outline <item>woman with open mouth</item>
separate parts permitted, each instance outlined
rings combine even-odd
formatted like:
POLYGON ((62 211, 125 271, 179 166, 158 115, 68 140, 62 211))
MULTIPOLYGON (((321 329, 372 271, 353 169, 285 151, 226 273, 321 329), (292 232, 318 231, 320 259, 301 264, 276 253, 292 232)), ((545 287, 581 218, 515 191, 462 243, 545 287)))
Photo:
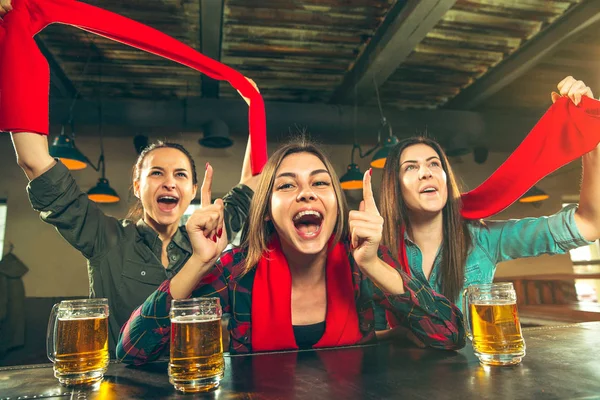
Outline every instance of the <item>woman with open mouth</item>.
MULTIPOLYGON (((462 290, 473 284, 493 283, 497 263, 518 258, 533 257, 545 254, 565 254, 571 249, 590 244, 600 237, 600 210, 597 199, 600 194, 600 147, 596 148, 583 156, 583 167, 585 171, 581 185, 579 206, 569 205, 550 217, 514 219, 504 221, 471 219, 464 218, 460 191, 453 174, 451 166, 441 146, 433 139, 422 137, 413 137, 402 140, 391 150, 384 167, 381 191, 381 212, 386 222, 382 242, 390 248, 393 255, 402 262, 404 255, 412 276, 426 283, 462 308, 462 290)), ((568 97, 577 107, 585 96, 593 99, 592 90, 583 83, 569 76, 557 85, 559 93, 552 93, 552 102, 557 101, 561 97, 568 97)), ((377 308, 377 330, 386 329, 386 320, 382 309, 377 308)), ((525 175, 532 171, 523 170, 518 173, 525 175)), ((551 154, 547 157, 559 157, 561 154, 551 154)), ((544 132, 546 139, 551 132, 544 132)))
MULTIPOLYGON (((252 202, 246 242, 240 247, 221 254, 226 244, 222 238, 210 239, 223 227, 220 213, 198 213, 187 222, 194 253, 191 259, 179 273, 162 284, 132 315, 122 332, 117 349, 117 357, 125 362, 140 364, 157 358, 167 346, 170 328, 169 311, 172 299, 206 296, 219 296, 224 313, 231 313, 229 352, 238 353, 344 346, 367 342, 374 339, 373 302, 377 303, 389 311, 430 348, 457 349, 465 345, 462 314, 452 303, 416 279, 412 279, 402 272, 387 250, 380 245, 383 221, 377 210, 371 188, 371 176, 368 171, 364 177, 364 199, 359 210, 349 213, 336 175, 327 157, 314 145, 301 141, 280 147, 267 162, 252 202)), ((202 185, 203 201, 209 204, 210 181, 202 185)))
MULTIPOLYGON (((134 196, 139 200, 126 219, 117 219, 107 215, 81 190, 65 165, 50 156, 46 137, 35 133, 21 132, 11 134, 18 161, 30 181, 27 188, 33 208, 41 213, 42 220, 55 226, 60 234, 87 259, 91 297, 108 298, 110 310, 109 323, 109 347, 114 352, 120 330, 134 309, 148 297, 164 280, 174 276, 186 263, 193 252, 187 231, 180 223, 181 218, 195 196, 198 184, 194 160, 187 150, 179 144, 158 142, 145 149, 139 156, 134 168, 133 179, 134 196)), ((257 179, 251 176, 248 150, 244 162, 242 181, 225 196, 206 208, 205 212, 216 210, 223 215, 224 230, 214 233, 226 242, 238 232, 247 219, 253 190, 248 186, 257 179)))

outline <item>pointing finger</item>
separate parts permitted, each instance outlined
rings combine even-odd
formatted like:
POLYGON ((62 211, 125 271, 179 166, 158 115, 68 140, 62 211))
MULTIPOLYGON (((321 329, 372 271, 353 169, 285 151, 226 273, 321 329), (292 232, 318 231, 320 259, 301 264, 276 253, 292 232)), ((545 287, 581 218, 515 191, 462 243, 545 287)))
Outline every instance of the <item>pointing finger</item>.
POLYGON ((201 206, 204 207, 210 205, 211 203, 212 188, 213 170, 212 166, 207 162, 206 165, 206 170, 201 188, 201 206))
POLYGON ((363 179, 363 194, 364 210, 360 210, 379 215, 379 214, 374 198, 372 188, 372 168, 365 172, 363 179))

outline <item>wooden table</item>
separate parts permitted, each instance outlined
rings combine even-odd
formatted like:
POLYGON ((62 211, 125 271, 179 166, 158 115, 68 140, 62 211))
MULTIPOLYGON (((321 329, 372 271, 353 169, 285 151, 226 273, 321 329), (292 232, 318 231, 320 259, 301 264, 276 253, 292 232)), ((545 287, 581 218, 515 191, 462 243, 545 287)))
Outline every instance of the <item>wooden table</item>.
POLYGON ((479 364, 470 345, 459 352, 452 352, 417 349, 394 343, 329 350, 292 352, 242 356, 226 356, 226 373, 220 389, 205 395, 185 395, 177 393, 168 382, 166 361, 158 362, 137 368, 115 363, 111 364, 103 382, 97 388, 76 390, 60 386, 53 376, 51 364, 0 368, 0 399, 64 398, 83 399, 213 398, 218 399, 379 399, 395 398, 418 399, 551 399, 598 398, 600 394, 600 321, 560 326, 524 329, 527 353, 521 365, 510 367, 484 367, 479 364))

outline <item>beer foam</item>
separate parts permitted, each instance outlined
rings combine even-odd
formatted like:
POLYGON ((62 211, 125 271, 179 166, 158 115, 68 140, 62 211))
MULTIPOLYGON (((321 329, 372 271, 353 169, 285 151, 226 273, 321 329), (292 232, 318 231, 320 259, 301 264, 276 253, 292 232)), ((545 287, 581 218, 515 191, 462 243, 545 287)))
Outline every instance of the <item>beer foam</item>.
POLYGON ((187 315, 185 316, 179 316, 171 318, 171 322, 174 323, 190 323, 205 322, 209 322, 217 320, 219 320, 219 318, 215 316, 209 315, 211 316, 201 315, 187 315))
POLYGON ((511 305, 516 304, 516 300, 512 299, 491 299, 489 300, 480 300, 470 301, 469 299, 469 304, 474 305, 486 305, 490 306, 495 305, 511 305))
POLYGON ((85 316, 77 316, 59 317, 58 320, 61 321, 83 320, 106 319, 108 317, 105 315, 95 315, 89 316, 91 315, 87 315, 85 316))

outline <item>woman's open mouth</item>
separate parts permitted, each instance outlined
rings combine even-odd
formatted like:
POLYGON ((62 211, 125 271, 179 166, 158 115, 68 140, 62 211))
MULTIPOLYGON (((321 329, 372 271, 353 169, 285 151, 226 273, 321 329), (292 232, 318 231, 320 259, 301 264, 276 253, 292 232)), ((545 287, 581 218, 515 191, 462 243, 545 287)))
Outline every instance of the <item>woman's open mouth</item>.
POLYGON ((323 220, 323 215, 319 212, 315 210, 304 210, 299 212, 294 216, 293 221, 296 231, 301 238, 307 239, 311 239, 317 237, 321 231, 323 220))
POLYGON ((179 198, 174 196, 168 195, 162 195, 157 198, 157 200, 158 206, 161 212, 170 212, 174 209, 175 209, 178 204, 179 200, 179 198))

